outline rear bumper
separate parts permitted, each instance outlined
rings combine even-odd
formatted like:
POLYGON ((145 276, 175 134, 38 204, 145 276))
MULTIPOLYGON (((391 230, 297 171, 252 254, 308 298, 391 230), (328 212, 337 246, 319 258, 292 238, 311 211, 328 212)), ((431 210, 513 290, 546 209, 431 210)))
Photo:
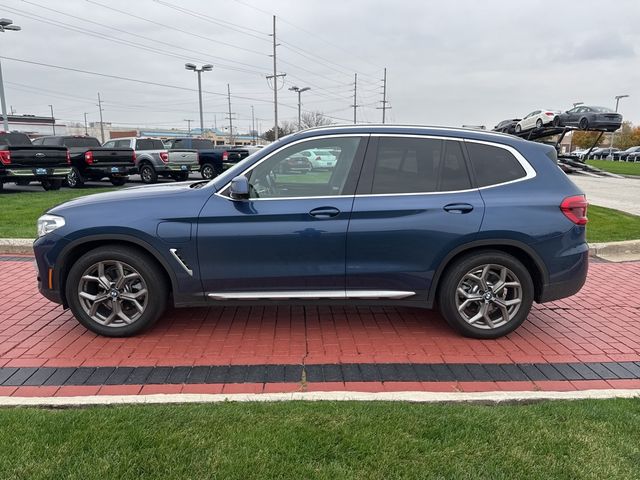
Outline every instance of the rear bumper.
POLYGON ((66 177, 72 169, 69 167, 43 167, 44 170, 42 174, 36 173, 36 168, 28 168, 20 169, 13 168, 7 169, 3 172, 2 176, 5 182, 10 182, 20 180, 25 180, 38 181, 44 179, 58 178, 62 179, 66 177))
POLYGON ((584 286, 588 273, 589 256, 588 247, 586 251, 577 253, 569 258, 563 259, 572 265, 559 276, 552 281, 545 283, 541 286, 539 294, 536 300, 539 303, 544 303, 568 297, 577 293, 584 286))
POLYGON ((163 165, 157 169, 158 171, 179 173, 177 172, 190 172, 199 169, 199 164, 195 163, 191 164, 186 164, 168 163, 163 165))
POLYGON ((99 177, 125 176, 132 175, 138 173, 137 167, 133 166, 115 166, 105 165, 96 167, 94 166, 86 168, 83 174, 91 177, 99 177))

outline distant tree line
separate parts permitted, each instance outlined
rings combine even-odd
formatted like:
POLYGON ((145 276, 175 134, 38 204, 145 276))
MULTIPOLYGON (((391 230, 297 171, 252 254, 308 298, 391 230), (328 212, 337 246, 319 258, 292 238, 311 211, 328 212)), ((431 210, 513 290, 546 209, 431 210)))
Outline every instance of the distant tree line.
MULTIPOLYGON (((301 130, 321 126, 330 125, 334 123, 321 112, 306 112, 301 114, 301 130)), ((278 129, 279 138, 298 131, 298 127, 297 122, 287 121, 279 122, 278 129)), ((275 137, 274 132, 274 128, 271 128, 263 133, 262 138, 268 141, 274 141, 275 137)))
MULTIPOLYGON (((615 132, 614 147, 624 150, 630 147, 640 145, 640 126, 634 126, 630 121, 625 121, 620 129, 615 132)), ((573 131, 572 146, 585 149, 592 147, 600 132, 581 131, 573 131)), ((611 138, 611 134, 606 134, 601 137, 596 146, 608 146, 611 138)))

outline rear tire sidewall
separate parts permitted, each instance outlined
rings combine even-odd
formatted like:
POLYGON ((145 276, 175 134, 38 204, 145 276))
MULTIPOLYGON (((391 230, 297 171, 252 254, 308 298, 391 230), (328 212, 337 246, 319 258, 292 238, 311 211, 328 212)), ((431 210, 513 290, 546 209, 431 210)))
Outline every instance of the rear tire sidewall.
POLYGON ((201 169, 201 174, 204 179, 209 180, 213 179, 216 176, 214 167, 210 164, 204 164, 201 169))
POLYGON ((543 121, 540 119, 539 118, 536 122, 536 128, 541 129, 543 126, 543 121))
POLYGON ((135 248, 120 246, 106 246, 97 248, 85 254, 73 264, 66 279, 65 288, 66 299, 72 312, 77 320, 89 330, 100 335, 112 337, 125 337, 137 334, 148 328, 155 323, 165 310, 169 291, 165 279, 164 273, 153 258, 143 251, 135 248), (146 283, 149 297, 146 309, 138 320, 129 325, 118 327, 111 327, 103 325, 93 320, 83 309, 78 298, 78 286, 84 272, 92 265, 105 260, 116 260, 126 263, 138 271, 146 283))
POLYGON ((70 173, 67 175, 66 182, 69 188, 80 188, 84 185, 84 181, 85 181, 80 172, 76 167, 72 167, 70 173))
POLYGON ((529 314, 533 302, 534 292, 534 285, 530 273, 520 261, 511 255, 497 250, 487 250, 466 255, 453 262, 446 270, 438 289, 438 304, 440 312, 450 326, 465 336, 480 339, 491 339, 503 336, 513 331, 521 325, 529 314), (503 326, 493 329, 481 329, 468 324, 460 315, 455 304, 455 292, 460 281, 465 274, 474 268, 484 264, 496 264, 505 266, 517 277, 520 282, 522 290, 522 302, 519 309, 514 318, 503 326))
POLYGON ((588 128, 588 121, 586 118, 582 118, 579 123, 579 128, 583 130, 587 130, 588 128))
POLYGON ((144 163, 140 168, 140 173, 141 181, 146 184, 153 184, 157 182, 157 174, 154 168, 149 164, 144 163))

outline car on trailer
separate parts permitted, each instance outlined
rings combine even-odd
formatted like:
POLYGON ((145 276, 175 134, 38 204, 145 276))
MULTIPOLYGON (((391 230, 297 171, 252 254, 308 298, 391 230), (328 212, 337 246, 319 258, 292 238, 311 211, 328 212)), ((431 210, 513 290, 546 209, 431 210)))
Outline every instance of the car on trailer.
POLYGON ((582 130, 602 130, 611 132, 620 128, 623 120, 622 115, 607 107, 580 105, 557 115, 553 119, 553 125, 557 127, 568 126, 580 128, 582 130))
POLYGON ((557 110, 547 109, 538 109, 533 111, 517 122, 514 128, 514 132, 515 134, 534 129, 542 129, 543 127, 551 125, 556 115, 561 112, 557 110))

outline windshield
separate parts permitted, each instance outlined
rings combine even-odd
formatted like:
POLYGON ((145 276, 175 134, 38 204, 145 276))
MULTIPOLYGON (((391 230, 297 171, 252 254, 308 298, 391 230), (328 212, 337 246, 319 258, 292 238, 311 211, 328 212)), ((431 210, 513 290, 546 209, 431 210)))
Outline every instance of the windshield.
POLYGON ((70 137, 68 138, 64 138, 63 145, 67 147, 99 147, 101 146, 99 142, 96 138, 90 137, 70 137))
POLYGON ((214 148, 214 144, 211 140, 201 139, 193 139, 192 142, 192 148, 197 149, 212 149, 214 148))

